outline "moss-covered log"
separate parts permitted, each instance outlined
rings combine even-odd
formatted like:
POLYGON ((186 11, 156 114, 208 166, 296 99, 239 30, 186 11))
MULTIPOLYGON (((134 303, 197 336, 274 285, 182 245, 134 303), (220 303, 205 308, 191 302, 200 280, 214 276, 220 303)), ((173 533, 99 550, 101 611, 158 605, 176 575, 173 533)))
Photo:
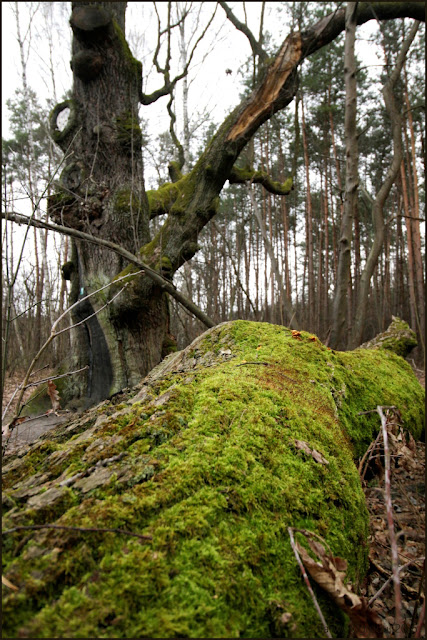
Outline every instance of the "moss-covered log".
MULTIPOLYGON (((3 574, 18 590, 3 587, 4 636, 15 637, 325 637, 293 555, 286 527, 290 526, 312 530, 326 539, 334 554, 348 560, 348 577, 356 589, 367 567, 368 516, 355 462, 364 452, 380 427, 377 413, 359 414, 382 404, 399 407, 405 428, 418 438, 423 426, 424 392, 404 359, 387 349, 360 349, 349 353, 331 351, 313 336, 270 324, 235 321, 212 328, 183 351, 169 356, 136 387, 86 412, 76 420, 56 428, 32 446, 27 455, 10 457, 4 466, 3 574), (150 536, 149 541, 114 532, 41 529, 9 531, 15 527, 50 523, 71 527, 113 528, 150 536), (308 444, 304 452, 297 440, 308 444), (308 455, 311 448, 321 456, 308 455)), ((325 595, 317 593, 333 637, 346 637, 346 620, 325 595)))

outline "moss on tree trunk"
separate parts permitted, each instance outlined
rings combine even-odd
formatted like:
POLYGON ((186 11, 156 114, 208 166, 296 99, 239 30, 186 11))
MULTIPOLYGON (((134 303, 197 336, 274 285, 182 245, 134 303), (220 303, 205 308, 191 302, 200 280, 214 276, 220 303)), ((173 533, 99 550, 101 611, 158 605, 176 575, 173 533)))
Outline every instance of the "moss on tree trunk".
MULTIPOLYGON (((11 456, 4 467, 4 530, 21 525, 53 523, 64 526, 116 528, 152 536, 151 541, 116 533, 40 529, 4 534, 4 574, 18 590, 4 589, 4 635, 27 637, 325 637, 292 552, 286 528, 290 526, 312 530, 326 539, 334 554, 348 560, 348 577, 356 589, 367 568, 368 516, 355 460, 362 455, 380 427, 377 413, 358 415, 379 405, 397 405, 406 429, 419 438, 423 426, 424 393, 407 362, 387 349, 363 349, 345 353, 331 351, 311 335, 264 323, 235 321, 210 329, 182 352, 170 355, 133 390, 93 408, 76 420, 56 428, 32 446, 26 456, 11 456), (297 446, 298 439, 322 455, 316 459, 297 446)), ((317 593, 333 637, 345 637, 346 620, 325 594, 317 593)))

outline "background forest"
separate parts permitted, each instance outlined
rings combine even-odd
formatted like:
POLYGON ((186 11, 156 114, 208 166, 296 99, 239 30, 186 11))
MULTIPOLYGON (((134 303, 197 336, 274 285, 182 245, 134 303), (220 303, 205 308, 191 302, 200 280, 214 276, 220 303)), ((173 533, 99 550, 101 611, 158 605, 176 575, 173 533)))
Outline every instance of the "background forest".
MULTIPOLYGON (((239 158, 239 167, 252 166, 268 173, 272 180, 283 182, 292 174, 295 186, 288 196, 273 195, 261 185, 227 184, 222 193, 219 212, 199 235, 199 252, 176 273, 174 285, 218 323, 239 318, 294 326, 314 333, 323 341, 328 341, 333 323, 333 301, 337 278, 340 230, 344 209, 345 160, 344 125, 345 117, 344 34, 306 60, 300 69, 300 84, 296 100, 286 109, 273 116, 259 130, 239 158)), ((384 231, 366 302, 359 294, 378 229, 372 212, 393 156, 392 124, 381 93, 411 27, 410 19, 370 22, 368 30, 358 29, 357 118, 359 181, 356 214, 353 219, 346 331, 339 348, 352 348, 352 329, 361 304, 366 312, 360 344, 387 328, 393 314, 407 321, 418 334, 419 346, 414 353, 414 363, 423 367, 425 310, 424 291, 425 240, 423 231, 425 190, 424 24, 419 28, 394 88, 394 98, 402 119, 403 162, 383 208, 384 231), (373 50, 380 61, 365 58, 373 50)), ((61 169, 61 155, 48 133, 49 110, 68 95, 61 94, 69 55, 69 3, 54 2, 9 3, 9 27, 17 38, 20 54, 20 86, 7 105, 9 134, 2 139, 2 211, 23 212, 47 220, 46 202, 61 169), (28 65, 41 41, 49 54, 40 61, 40 75, 36 83, 28 65), (45 83, 49 98, 37 89, 45 83)), ((186 3, 172 3, 172 17, 179 27, 170 30, 176 70, 185 68, 194 52, 193 64, 169 103, 164 99, 159 107, 168 116, 150 120, 142 106, 140 112, 147 188, 157 188, 169 180, 167 165, 184 153, 186 170, 192 167, 224 116, 197 88, 197 78, 203 77, 203 62, 215 56, 215 46, 239 32, 224 32, 225 13, 214 3, 186 3)), ((7 223, 2 228, 2 378, 22 371, 50 334, 51 326, 67 307, 67 286, 60 267, 70 259, 71 240, 41 229, 14 227, 7 223)), ((248 19, 244 2, 232 6, 242 22, 247 18, 268 53, 275 51, 285 26, 300 30, 343 3, 313 2, 258 3, 248 19), (277 34, 265 27, 276 24, 277 34)), ((150 16, 154 42, 139 34, 138 22, 127 20, 127 36, 134 56, 143 61, 143 86, 150 86, 157 29, 163 29, 165 4, 144 9, 146 21, 150 16)), ((182 349, 206 328, 171 298, 171 332, 182 349)), ((247 45, 247 57, 242 66, 221 70, 243 97, 253 89, 258 63, 247 45)), ((55 366, 71 353, 70 332, 64 332, 45 353, 43 365, 55 366)), ((153 230, 161 225, 161 218, 152 219, 153 230)))

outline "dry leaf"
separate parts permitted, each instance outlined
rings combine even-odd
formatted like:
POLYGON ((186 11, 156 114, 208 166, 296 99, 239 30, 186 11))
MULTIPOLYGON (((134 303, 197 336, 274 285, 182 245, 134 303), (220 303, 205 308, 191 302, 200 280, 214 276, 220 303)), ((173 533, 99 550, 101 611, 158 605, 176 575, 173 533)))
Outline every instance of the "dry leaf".
POLYGON ((308 444, 304 441, 299 440, 295 440, 295 445, 297 449, 303 450, 307 454, 312 456, 314 460, 320 464, 324 464, 328 465, 329 463, 324 457, 324 456, 315 450, 310 448, 308 444))
POLYGON ((325 590, 339 607, 349 616, 353 626, 354 638, 383 638, 381 621, 376 612, 368 608, 367 599, 358 596, 344 585, 345 573, 343 569, 347 564, 344 559, 334 557, 326 554, 324 547, 320 544, 308 538, 309 545, 322 562, 316 562, 308 553, 306 549, 296 542, 296 546, 303 562, 310 575, 317 584, 325 590))
POLYGON ((52 406, 53 411, 61 410, 59 393, 54 382, 50 379, 47 384, 48 384, 48 394, 51 400, 52 406))
POLYGON ((13 590, 17 591, 19 588, 12 584, 6 577, 2 575, 2 584, 13 590))
POLYGON ((408 446, 411 451, 415 453, 416 449, 416 445, 415 440, 410 432, 409 435, 408 433, 409 439, 408 446))

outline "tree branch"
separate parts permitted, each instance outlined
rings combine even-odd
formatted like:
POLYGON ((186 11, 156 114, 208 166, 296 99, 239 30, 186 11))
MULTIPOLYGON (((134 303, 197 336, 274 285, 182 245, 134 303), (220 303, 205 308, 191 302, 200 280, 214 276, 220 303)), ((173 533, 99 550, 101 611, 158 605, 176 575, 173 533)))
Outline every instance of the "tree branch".
MULTIPOLYGON (((251 47, 254 56, 258 56, 261 64, 263 64, 268 60, 268 55, 262 47, 260 43, 256 39, 247 25, 239 21, 233 13, 229 7, 226 2, 221 1, 217 3, 222 7, 225 12, 227 17, 233 25, 247 37, 251 47)), ((264 4, 263 2, 261 24, 262 25, 263 20, 264 4)))
POLYGON ((233 167, 228 178, 230 184, 241 184, 249 182, 260 184, 270 193, 278 195, 288 195, 293 188, 293 183, 292 178, 288 178, 283 184, 277 181, 273 181, 269 175, 264 171, 258 170, 258 171, 252 168, 241 168, 234 166, 233 167))
POLYGON ((200 320, 208 327, 213 327, 216 323, 211 319, 196 305, 179 292, 172 283, 128 251, 112 242, 98 238, 72 228, 66 227, 29 218, 27 216, 13 212, 6 213, 2 212, 2 218, 20 224, 24 224, 47 229, 101 246, 108 248, 124 258, 129 262, 142 269, 147 276, 168 293, 200 320))
MULTIPOLYGON (((156 101, 161 97, 171 94, 178 81, 185 77, 188 73, 189 68, 198 45, 203 38, 211 24, 216 14, 216 7, 215 10, 202 33, 195 43, 184 70, 172 80, 170 81, 168 61, 165 69, 160 68, 157 58, 160 48, 160 36, 168 30, 170 39, 170 27, 161 33, 160 29, 160 20, 158 14, 157 15, 159 23, 159 37, 153 61, 158 72, 163 74, 165 78, 165 82, 164 86, 150 94, 149 95, 142 93, 141 100, 141 104, 148 105, 156 101), (167 74, 165 72, 167 68, 167 74)), ((170 42, 168 45, 168 52, 170 49, 170 42)))
MULTIPOLYGON (((298 89, 297 70, 304 58, 334 40, 345 28, 345 9, 340 9, 325 17, 304 32, 292 33, 285 39, 273 61, 267 69, 263 78, 250 96, 243 100, 223 122, 192 170, 177 182, 148 193, 151 215, 170 214, 150 245, 158 248, 170 262, 173 273, 198 251, 198 234, 217 212, 219 195, 234 166, 237 159, 243 149, 262 124, 292 101, 298 89)), ((407 16, 423 18, 424 7, 415 2, 396 3, 375 3, 376 18, 385 19, 407 16)), ((359 25, 375 18, 368 3, 359 3, 356 17, 359 25)))

